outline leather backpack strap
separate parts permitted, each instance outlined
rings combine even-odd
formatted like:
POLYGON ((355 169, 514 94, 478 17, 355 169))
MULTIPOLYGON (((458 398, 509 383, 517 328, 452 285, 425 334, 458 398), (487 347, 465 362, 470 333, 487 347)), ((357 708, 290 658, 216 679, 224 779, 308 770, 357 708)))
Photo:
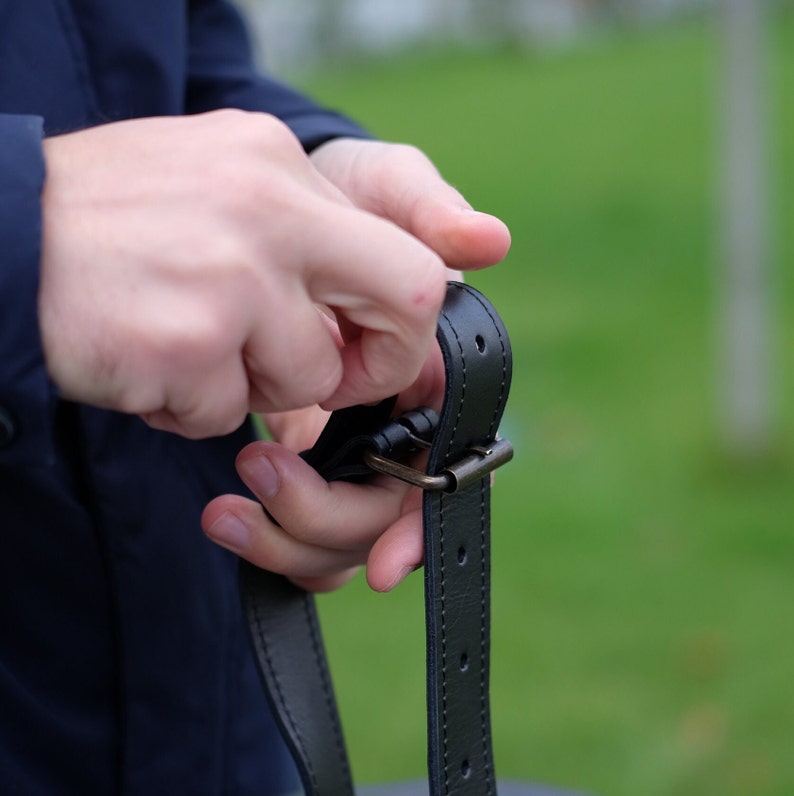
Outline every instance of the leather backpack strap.
MULTIPOLYGON (((440 417, 426 407, 391 419, 392 400, 373 407, 355 407, 333 413, 317 444, 303 456, 327 479, 365 477, 375 469, 419 485, 425 490, 423 502, 427 647, 428 759, 430 795, 481 796, 497 793, 491 747, 489 696, 490 580, 490 471, 512 457, 512 447, 496 437, 511 383, 512 355, 506 330, 490 303, 473 288, 459 283, 450 283, 437 334, 446 369, 446 386, 440 417), (429 448, 427 473, 419 472, 401 462, 421 448, 429 448)), ((354 790, 313 598, 284 579, 241 562, 241 586, 244 605, 262 680, 276 719, 293 754, 307 796, 349 796, 354 790)))

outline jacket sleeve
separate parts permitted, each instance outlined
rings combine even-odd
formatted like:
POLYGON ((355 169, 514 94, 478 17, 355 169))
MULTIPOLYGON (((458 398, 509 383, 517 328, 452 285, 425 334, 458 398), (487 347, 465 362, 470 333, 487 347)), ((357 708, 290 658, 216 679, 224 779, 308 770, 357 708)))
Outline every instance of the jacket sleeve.
POLYGON ((268 112, 282 119, 295 133, 308 152, 330 138, 345 136, 365 138, 371 137, 362 127, 340 114, 320 107, 309 99, 279 82, 259 73, 254 66, 250 44, 244 24, 237 11, 225 0, 192 0, 190 4, 190 26, 189 73, 186 104, 188 113, 197 113, 226 107, 268 112))
POLYGON ((42 150, 42 119, 34 116, 0 114, 0 268, 0 466, 48 462, 51 452, 51 412, 53 404, 54 388, 46 373, 39 332, 37 306, 41 221, 40 198, 45 172, 42 150))

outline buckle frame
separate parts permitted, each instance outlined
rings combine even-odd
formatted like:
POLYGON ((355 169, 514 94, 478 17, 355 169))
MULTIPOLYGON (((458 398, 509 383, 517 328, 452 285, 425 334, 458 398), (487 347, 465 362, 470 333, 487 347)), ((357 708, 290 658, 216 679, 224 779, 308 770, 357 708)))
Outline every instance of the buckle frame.
POLYGON ((430 475, 418 469, 381 455, 372 450, 365 451, 363 455, 364 462, 374 471, 389 475, 427 491, 442 491, 449 494, 454 493, 487 475, 513 458, 514 452, 513 446, 508 440, 499 438, 488 446, 471 446, 464 458, 448 466, 437 475, 430 475))

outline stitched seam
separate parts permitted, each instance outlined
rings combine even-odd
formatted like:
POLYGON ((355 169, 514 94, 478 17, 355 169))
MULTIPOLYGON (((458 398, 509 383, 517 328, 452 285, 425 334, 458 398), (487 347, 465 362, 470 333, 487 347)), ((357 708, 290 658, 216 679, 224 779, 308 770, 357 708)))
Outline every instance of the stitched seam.
POLYGON ((87 57, 84 37, 76 21, 72 5, 69 0, 55 0, 56 12, 60 20, 63 33, 74 62, 76 76, 81 88, 86 112, 95 118, 101 118, 96 88, 93 82, 90 65, 87 57))
POLYGON ((448 742, 446 678, 447 668, 446 639, 446 599, 445 588, 444 517, 445 502, 442 494, 440 501, 440 511, 439 534, 441 570, 441 639, 442 661, 442 738, 443 748, 445 793, 449 793, 449 761, 448 742))
POLYGON ((488 727, 486 661, 486 648, 487 616, 486 609, 487 591, 486 534, 487 528, 486 505, 486 478, 480 480, 480 566, 481 584, 480 611, 480 712, 483 764, 486 772, 487 793, 492 794, 492 767, 488 739, 486 733, 488 727))
MULTIPOLYGON (((442 679, 442 730, 445 784, 445 792, 450 793, 447 712, 447 695, 446 690, 447 668, 446 601, 445 584, 445 539, 444 535, 445 525, 444 520, 445 500, 443 492, 440 499, 439 544, 440 548, 441 576, 441 619, 442 679)), ((444 460, 448 459, 462 414, 467 385, 467 370, 465 353, 458 334, 456 330, 446 314, 442 312, 443 317, 447 320, 455 338, 461 357, 462 386, 458 409, 444 460)))
MULTIPOLYGON (((487 618, 486 614, 487 578, 486 555, 486 534, 487 528, 485 502, 486 480, 480 481, 480 546, 481 560, 480 577, 481 581, 480 612, 480 711, 483 762, 486 775, 487 794, 493 794, 493 768, 486 731, 488 723, 486 669, 486 653, 485 649, 487 618)), ((475 297, 492 322, 499 338, 502 358, 502 375, 499 394, 491 421, 488 434, 489 438, 493 438, 505 397, 507 382, 507 359, 505 342, 499 325, 490 309, 474 291, 466 291, 475 297)), ((463 384, 460 404, 447 452, 448 456, 456 433, 462 410, 466 388, 466 363, 462 345, 455 329, 450 324, 461 354, 463 377, 463 384)), ((441 532, 442 588, 442 642, 444 683, 446 679, 446 637, 444 595, 443 514, 442 512, 441 532)), ((445 770, 445 776, 448 770, 446 711, 446 693, 444 688, 444 722, 443 727, 445 770)), ((449 779, 447 774, 445 779, 446 789, 449 794, 449 779)), ((465 286, 460 286, 459 290, 465 290, 465 286)))
POLYGON ((113 628, 112 639, 112 653, 115 669, 112 688, 115 711, 114 724, 117 734, 114 760, 115 770, 113 776, 115 794, 124 794, 130 741, 128 700, 126 694, 128 687, 127 677, 128 673, 124 642, 124 626, 119 597, 120 590, 113 550, 111 546, 106 522, 100 520, 99 490, 94 468, 86 466, 88 451, 85 443, 86 433, 83 415, 75 404, 69 404, 70 423, 74 423, 75 444, 72 451, 77 458, 76 462, 84 480, 80 485, 92 515, 91 526, 102 564, 103 574, 107 580, 107 590, 113 628))
POLYGON ((311 610, 310 598, 308 594, 303 599, 306 620, 310 631, 313 652, 315 657, 316 669, 320 672, 326 708, 331 724, 338 756, 343 768, 349 779, 352 779, 344 746, 341 729, 337 720, 334 708, 333 690, 323 656, 318 628, 315 620, 315 616, 311 610))
MULTIPOLYGON (((486 606, 487 592, 486 545, 487 520, 485 502, 486 481, 482 480, 481 485, 480 521, 481 545, 481 636, 480 653, 481 657, 480 674, 481 728, 483 762, 486 772, 487 793, 492 794, 493 768, 490 749, 486 733, 488 722, 487 702, 486 661, 485 647, 487 626, 486 606)), ((488 305, 476 294, 473 294, 491 320, 500 342, 502 362, 502 375, 498 399, 495 405, 488 435, 491 440, 496 435, 498 423, 506 396, 507 378, 507 350, 500 326, 488 305)))
POLYGON ((502 375, 499 394, 489 429, 488 436, 492 440, 497 430, 496 425, 504 402, 507 383, 507 356, 504 338, 502 334, 501 329, 489 307, 485 304, 477 294, 472 294, 480 304, 491 320, 500 342, 502 363, 502 375))
POLYGON ((292 714, 288 707, 276 669, 269 651, 269 647, 265 636, 264 627, 260 613, 258 600, 253 598, 252 602, 254 615, 254 620, 258 635, 258 646, 273 681, 280 706, 281 712, 288 721, 293 734, 300 746, 302 756, 305 761, 315 791, 318 789, 316 775, 306 751, 304 739, 292 714))

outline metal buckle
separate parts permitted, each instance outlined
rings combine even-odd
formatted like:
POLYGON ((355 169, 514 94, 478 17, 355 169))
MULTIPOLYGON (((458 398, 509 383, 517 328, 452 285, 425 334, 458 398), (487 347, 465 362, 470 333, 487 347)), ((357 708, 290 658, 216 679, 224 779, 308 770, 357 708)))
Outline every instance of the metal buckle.
POLYGON ((468 455, 459 461, 447 467, 438 475, 430 475, 415 468, 385 457, 370 450, 364 452, 363 457, 366 464, 375 471, 389 475, 426 490, 453 493, 482 478, 500 466, 510 461, 513 457, 514 451, 511 443, 504 439, 496 439, 490 447, 474 446, 468 449, 468 455))

